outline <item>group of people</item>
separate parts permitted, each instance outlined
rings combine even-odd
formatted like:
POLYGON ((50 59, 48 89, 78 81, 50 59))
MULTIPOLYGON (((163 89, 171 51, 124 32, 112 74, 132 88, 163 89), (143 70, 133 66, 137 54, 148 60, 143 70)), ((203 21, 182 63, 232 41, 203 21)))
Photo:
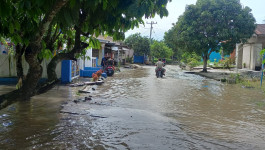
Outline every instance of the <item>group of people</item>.
POLYGON ((106 54, 105 54, 103 58, 102 57, 101 65, 103 70, 106 70, 104 69, 108 66, 114 66, 114 60, 106 54))

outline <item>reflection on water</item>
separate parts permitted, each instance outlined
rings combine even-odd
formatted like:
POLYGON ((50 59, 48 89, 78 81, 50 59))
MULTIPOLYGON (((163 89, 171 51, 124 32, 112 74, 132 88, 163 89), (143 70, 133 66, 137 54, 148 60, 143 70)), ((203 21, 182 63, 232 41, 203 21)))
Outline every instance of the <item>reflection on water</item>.
MULTIPOLYGON (((55 127, 59 120, 59 111, 61 102, 66 100, 70 96, 67 95, 68 87, 56 87, 47 93, 37 96, 33 97, 31 101, 28 101, 16 103, 10 106, 5 109, 0 111, 0 116, 6 114, 7 116, 2 118, 0 117, 0 149, 31 149, 41 145, 43 148, 45 145, 49 145, 50 141, 57 135, 52 134, 51 132, 55 127), (7 122, 11 122, 11 124, 7 126, 3 125, 7 122)), ((2 86, 1 86, 0 89, 7 89, 2 86)))
POLYGON ((60 87, 40 96, 34 97, 32 101, 25 103, 18 103, 4 110, 0 111, 0 123, 11 121, 13 124, 6 126, 1 125, 0 134, 0 147, 9 148, 14 149, 18 144, 21 148, 52 149, 159 149, 265 149, 265 100, 264 93, 258 89, 244 89, 237 85, 228 85, 212 80, 195 75, 183 73, 180 69, 175 66, 167 66, 166 78, 160 79, 156 79, 154 72, 154 67, 147 67, 135 70, 125 69, 106 80, 104 86, 93 86, 96 90, 89 94, 76 95, 77 90, 81 87, 74 88, 60 87), (92 95, 92 101, 81 102, 76 104, 72 100, 72 94, 78 98, 92 95), (68 101, 59 114, 61 101, 68 101))

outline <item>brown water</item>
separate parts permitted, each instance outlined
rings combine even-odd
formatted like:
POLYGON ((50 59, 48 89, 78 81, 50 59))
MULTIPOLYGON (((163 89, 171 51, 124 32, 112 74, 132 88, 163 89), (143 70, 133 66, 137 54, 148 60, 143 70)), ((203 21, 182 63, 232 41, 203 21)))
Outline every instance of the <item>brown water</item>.
POLYGON ((97 90, 93 91, 88 87, 86 88, 93 93, 87 94, 76 95, 76 91, 81 87, 70 88, 61 86, 54 89, 46 94, 34 97, 30 102, 16 104, 4 110, 0 111, 0 124, 10 121, 10 125, 6 126, 2 125, 0 131, 0 149, 116 149, 210 149, 265 149, 265 95, 260 89, 245 89, 238 85, 229 85, 190 74, 185 74, 175 66, 167 66, 167 70, 166 77, 162 79, 157 79, 154 74, 154 68, 150 67, 134 70, 124 69, 113 77, 108 78, 102 86, 92 86, 97 90), (92 94, 92 101, 80 102, 76 104, 72 100, 74 97, 81 98, 92 94), (61 110, 60 105, 64 101, 68 101, 61 110))

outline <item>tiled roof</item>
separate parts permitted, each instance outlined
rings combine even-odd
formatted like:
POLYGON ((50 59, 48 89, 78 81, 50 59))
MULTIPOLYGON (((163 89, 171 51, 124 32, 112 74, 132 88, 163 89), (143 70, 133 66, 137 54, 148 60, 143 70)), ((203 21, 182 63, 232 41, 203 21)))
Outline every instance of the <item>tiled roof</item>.
POLYGON ((265 35, 265 24, 257 24, 257 26, 255 32, 257 35, 265 35))

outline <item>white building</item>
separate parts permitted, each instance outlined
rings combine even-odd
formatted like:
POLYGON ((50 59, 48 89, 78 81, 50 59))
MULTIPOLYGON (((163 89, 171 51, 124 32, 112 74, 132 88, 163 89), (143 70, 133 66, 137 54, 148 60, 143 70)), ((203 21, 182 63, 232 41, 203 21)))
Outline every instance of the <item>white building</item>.
POLYGON ((264 47, 265 49, 265 24, 258 24, 254 34, 253 35, 245 44, 237 44, 236 47, 236 65, 238 69, 242 69, 244 68, 252 70, 260 70, 261 64, 262 66, 262 57, 260 56, 260 52, 264 47))

